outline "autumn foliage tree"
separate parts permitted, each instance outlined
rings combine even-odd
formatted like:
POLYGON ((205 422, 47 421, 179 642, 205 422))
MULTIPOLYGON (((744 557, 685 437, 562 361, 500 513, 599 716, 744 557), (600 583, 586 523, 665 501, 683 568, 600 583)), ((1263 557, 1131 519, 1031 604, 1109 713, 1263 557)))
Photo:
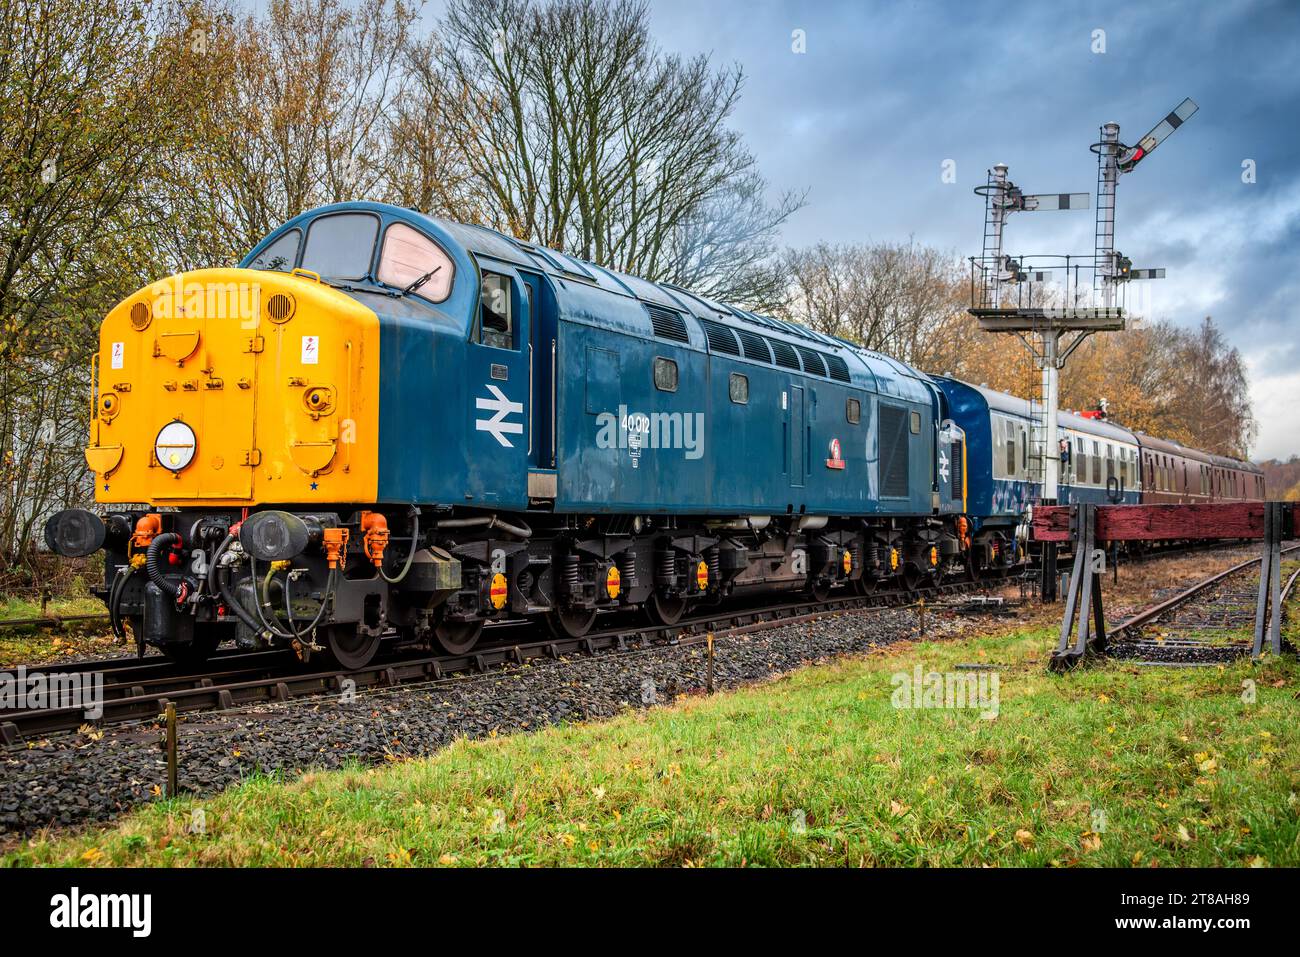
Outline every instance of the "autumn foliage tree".
MULTIPOLYGON (((909 240, 778 250, 779 230, 805 199, 799 189, 771 189, 730 121, 745 86, 741 67, 670 53, 655 43, 645 0, 455 0, 424 20, 418 0, 274 0, 252 7, 227 0, 0 0, 0 572, 36 576, 30 561, 45 514, 90 500, 83 450, 98 323, 111 306, 151 280, 185 269, 233 264, 274 227, 315 205, 348 200, 384 200, 505 232, 650 279, 674 283, 736 305, 774 312, 933 371, 1027 396, 1038 390, 1038 373, 1014 338, 984 334, 966 312, 967 268, 956 255, 909 240)), ((1255 437, 1243 362, 1209 320, 1194 331, 1158 322, 1094 337, 1077 351, 1063 377, 1062 404, 1086 409, 1106 397, 1114 417, 1125 424, 1220 452, 1243 455, 1255 437)))

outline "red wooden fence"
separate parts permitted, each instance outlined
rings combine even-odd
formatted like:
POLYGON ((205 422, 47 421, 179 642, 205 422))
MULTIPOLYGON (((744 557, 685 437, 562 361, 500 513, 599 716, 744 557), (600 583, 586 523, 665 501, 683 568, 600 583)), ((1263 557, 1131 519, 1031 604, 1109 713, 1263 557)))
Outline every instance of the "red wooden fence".
MULTIPOLYGON (((1100 541, 1250 539, 1263 539, 1265 530, 1264 525, 1265 502, 1242 502, 1217 504, 1103 505, 1096 509, 1096 539, 1100 541)), ((1071 506, 1035 506, 1030 534, 1034 540, 1046 542, 1071 541, 1071 506)), ((1284 537, 1292 537, 1300 524, 1300 503, 1287 503, 1284 519, 1284 537)))

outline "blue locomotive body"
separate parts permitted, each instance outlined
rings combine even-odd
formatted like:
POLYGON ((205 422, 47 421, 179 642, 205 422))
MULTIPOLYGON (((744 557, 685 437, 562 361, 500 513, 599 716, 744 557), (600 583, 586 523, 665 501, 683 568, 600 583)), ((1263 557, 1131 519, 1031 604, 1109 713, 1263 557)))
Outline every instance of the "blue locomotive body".
MULTIPOLYGON (((234 269, 173 276, 175 288, 205 293, 154 318, 151 310, 172 301, 143 289, 111 312, 102 334, 110 365, 130 343, 138 395, 162 396, 171 414, 150 451, 138 445, 151 409, 116 397, 133 386, 126 372, 102 400, 88 459, 122 496, 134 481, 165 505, 98 516, 75 508, 52 517, 46 536, 64 555, 106 551, 104 592, 115 630, 128 620, 145 642, 180 660, 200 660, 229 636, 245 647, 290 646, 306 657, 323 647, 348 668, 366 664, 388 638, 467 653, 490 620, 541 618, 558 634, 580 638, 604 612, 643 612, 658 625, 674 625, 687 610, 748 593, 786 590, 823 600, 835 589, 863 594, 881 586, 909 591, 953 581, 1003 577, 1024 567, 1028 511, 1040 491, 1031 407, 1024 400, 918 370, 840 339, 611 270, 495 232, 384 204, 345 203, 305 212, 270 234, 234 269), (214 281, 223 292, 262 288, 237 327, 227 313, 207 310, 214 281)), ((1091 419, 1061 416, 1062 501, 1135 501, 1144 485, 1170 496, 1242 496, 1259 489, 1260 476, 1091 419)))
MULTIPOLYGON (((939 484, 935 470, 939 396, 930 378, 905 365, 793 324, 731 308, 678 289, 627 276, 493 232, 375 203, 349 203, 305 213, 266 238, 240 265, 257 269, 287 234, 309 234, 314 221, 341 215, 376 217, 380 236, 395 221, 419 229, 449 254, 459 278, 441 303, 395 294, 367 277, 341 284, 347 293, 375 311, 381 324, 379 503, 419 502, 523 511, 541 504, 558 513, 786 514, 915 516, 932 514, 939 484), (481 302, 486 282, 504 291, 511 326, 504 338, 483 335, 481 302)), ((381 256, 373 232, 365 232, 368 260, 381 256)), ((962 510, 950 494, 941 494, 945 512, 962 510)), ((283 266, 317 265, 302 255, 283 266)))

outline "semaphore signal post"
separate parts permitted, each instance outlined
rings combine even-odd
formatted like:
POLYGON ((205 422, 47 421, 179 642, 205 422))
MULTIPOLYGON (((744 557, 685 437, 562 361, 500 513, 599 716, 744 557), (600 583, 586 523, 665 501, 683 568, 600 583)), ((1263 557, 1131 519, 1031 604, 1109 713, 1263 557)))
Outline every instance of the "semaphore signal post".
MULTIPOLYGON (((1115 249, 1115 218, 1118 181, 1197 111, 1197 105, 1188 97, 1133 146, 1122 144, 1118 123, 1102 125, 1099 140, 1090 147, 1098 157, 1095 239, 1093 255, 1036 255, 1012 257, 1004 251, 1005 225, 1011 213, 1088 209, 1088 193, 1026 194, 1008 178, 1008 166, 999 163, 989 171, 987 182, 974 191, 985 199, 984 241, 981 256, 971 258, 971 313, 985 331, 1015 334, 1027 348, 1041 374, 1041 391, 1031 402, 1034 424, 1029 458, 1040 487, 1040 504, 1050 505, 1058 502, 1061 460, 1058 446, 1059 374, 1071 354, 1094 332, 1124 330, 1128 316, 1124 293, 1131 280, 1164 278, 1165 269, 1133 269, 1131 261, 1115 249)), ((1042 599, 1056 600, 1055 546, 1043 543, 1042 599)))

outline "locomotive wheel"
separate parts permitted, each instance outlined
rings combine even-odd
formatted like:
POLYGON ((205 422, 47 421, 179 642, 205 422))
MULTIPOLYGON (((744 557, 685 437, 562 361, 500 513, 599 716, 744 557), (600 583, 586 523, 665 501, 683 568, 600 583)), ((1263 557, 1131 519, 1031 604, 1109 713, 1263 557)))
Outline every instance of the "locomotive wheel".
POLYGON ((853 590, 859 595, 865 596, 874 591, 877 583, 877 579, 869 578, 866 574, 851 583, 853 590))
POLYGON ((165 646, 161 649, 164 655, 174 663, 184 666, 197 666, 203 664, 215 651, 220 641, 219 636, 212 634, 204 636, 196 635, 190 643, 165 646))
POLYGON ((357 670, 369 664, 377 654, 381 643, 381 636, 363 634, 356 624, 330 625, 325 631, 327 654, 339 667, 349 670, 357 670))
POLYGON ((436 643, 444 652, 454 655, 465 654, 477 644, 484 627, 484 621, 452 622, 443 620, 435 626, 434 635, 436 643))
POLYGON ((819 582, 809 589, 809 594, 814 601, 819 602, 824 602, 829 598, 830 592, 830 584, 823 582, 819 582))
POLYGON ((666 626, 676 625, 684 615, 688 603, 686 598, 679 596, 665 596, 656 592, 651 595, 644 606, 647 615, 654 624, 666 626))
POLYGON ((547 614, 546 621, 549 629, 555 637, 581 638, 592 628, 597 616, 597 610, 572 609, 561 611, 552 611, 547 614))
POLYGON ((925 578, 925 574, 909 563, 905 568, 902 574, 903 585, 908 592, 917 592, 925 578))

